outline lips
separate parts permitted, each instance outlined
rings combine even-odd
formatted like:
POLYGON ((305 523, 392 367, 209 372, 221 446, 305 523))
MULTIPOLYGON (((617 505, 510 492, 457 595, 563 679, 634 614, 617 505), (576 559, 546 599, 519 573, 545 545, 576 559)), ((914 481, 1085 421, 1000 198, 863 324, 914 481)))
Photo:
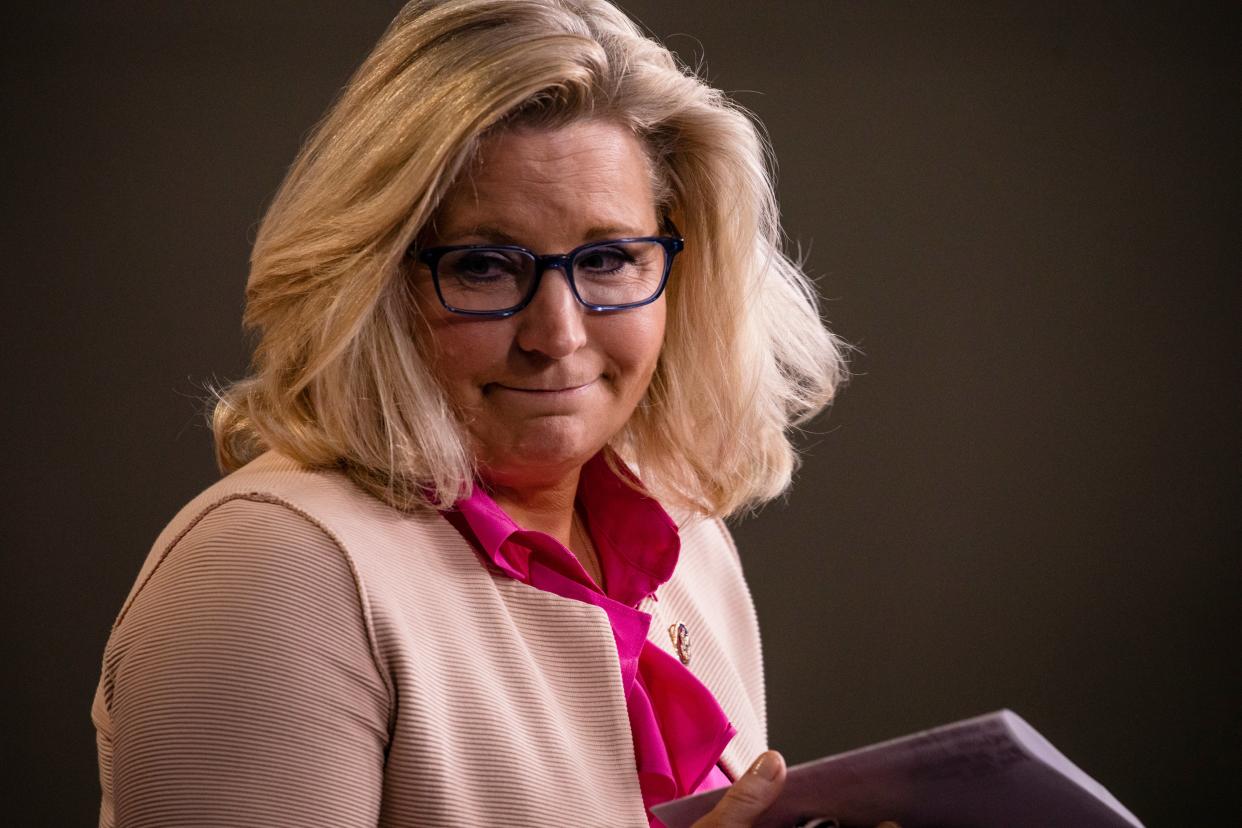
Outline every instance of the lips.
POLYGON ((560 384, 523 384, 493 383, 492 386, 504 390, 535 394, 553 394, 571 392, 584 389, 595 381, 589 380, 584 382, 560 384))

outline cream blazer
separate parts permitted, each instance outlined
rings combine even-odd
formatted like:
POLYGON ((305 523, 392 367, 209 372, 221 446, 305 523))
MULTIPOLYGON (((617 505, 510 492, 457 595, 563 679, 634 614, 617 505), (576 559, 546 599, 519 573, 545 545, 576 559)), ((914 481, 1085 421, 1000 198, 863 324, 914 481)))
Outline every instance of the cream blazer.
MULTIPOLYGON (((99 826, 244 825, 281 826, 646 826, 611 626, 603 610, 518 583, 492 567, 440 515, 396 511, 361 490, 340 473, 308 470, 271 451, 215 484, 188 504, 158 537, 112 629, 93 706, 102 790, 99 826)), ((731 538, 721 522, 676 515, 683 548, 673 577, 640 607, 653 615, 650 640, 673 653, 668 627, 683 622, 691 632, 691 669, 714 694, 738 732, 720 762, 733 779, 767 745, 760 645, 754 609, 731 538)))

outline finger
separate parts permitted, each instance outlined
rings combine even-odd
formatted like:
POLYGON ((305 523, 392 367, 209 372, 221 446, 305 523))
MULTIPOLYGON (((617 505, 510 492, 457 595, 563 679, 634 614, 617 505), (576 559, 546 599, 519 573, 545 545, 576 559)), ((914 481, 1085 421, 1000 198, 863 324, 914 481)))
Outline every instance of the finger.
POLYGON ((784 785, 786 768, 783 758, 777 751, 767 751, 759 756, 749 770, 732 785, 713 810, 697 823, 695 828, 748 828, 775 801, 784 785))

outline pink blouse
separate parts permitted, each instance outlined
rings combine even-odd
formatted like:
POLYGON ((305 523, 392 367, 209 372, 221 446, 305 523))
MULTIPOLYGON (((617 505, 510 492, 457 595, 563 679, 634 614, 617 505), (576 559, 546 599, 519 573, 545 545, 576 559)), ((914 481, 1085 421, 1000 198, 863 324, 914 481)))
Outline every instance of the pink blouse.
POLYGON ((636 608, 673 575, 681 546, 677 526, 657 501, 633 489, 612 471, 601 451, 582 468, 576 503, 594 544, 603 574, 604 589, 597 585, 570 551, 551 536, 519 527, 480 486, 443 516, 508 576, 542 590, 603 608, 609 617, 617 648, 642 795, 652 827, 662 825, 649 811, 652 806, 679 797, 728 785, 730 781, 717 764, 721 753, 736 732, 710 691, 680 661, 646 640, 652 617, 636 608))

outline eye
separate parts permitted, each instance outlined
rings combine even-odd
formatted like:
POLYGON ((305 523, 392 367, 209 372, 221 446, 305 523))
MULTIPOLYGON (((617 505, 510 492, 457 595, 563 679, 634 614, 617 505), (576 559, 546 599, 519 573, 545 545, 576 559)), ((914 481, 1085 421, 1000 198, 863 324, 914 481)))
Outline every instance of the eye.
POLYGON ((503 267, 503 262, 494 254, 475 252, 464 256, 455 264, 455 271, 460 274, 474 276, 486 276, 503 267))
POLYGON ((501 280, 515 280, 527 269, 522 256, 512 251, 489 249, 474 249, 453 252, 443 257, 439 264, 439 272, 441 279, 455 279, 465 283, 479 284, 501 280))
POLYGON ((634 258, 625 250, 619 247, 602 247, 590 249, 579 255, 575 261, 575 270, 594 276, 605 275, 621 271, 628 266, 634 263, 634 258))

